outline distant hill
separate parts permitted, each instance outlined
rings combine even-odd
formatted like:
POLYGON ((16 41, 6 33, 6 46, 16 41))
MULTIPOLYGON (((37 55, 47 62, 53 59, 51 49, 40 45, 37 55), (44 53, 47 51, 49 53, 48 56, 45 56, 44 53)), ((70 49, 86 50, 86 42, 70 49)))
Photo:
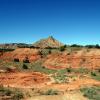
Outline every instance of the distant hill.
POLYGON ((4 44, 0 44, 0 49, 15 49, 19 47, 28 47, 30 45, 23 43, 8 43, 4 44))
POLYGON ((10 49, 23 48, 57 48, 61 46, 63 46, 63 44, 51 36, 47 37, 49 38, 43 39, 42 39, 38 41, 33 44, 17 43, 10 43, 0 44, 0 49, 10 49))
POLYGON ((43 48, 57 48, 64 45, 65 44, 63 44, 54 38, 55 37, 49 36, 48 38, 42 39, 38 41, 33 44, 34 47, 43 48))

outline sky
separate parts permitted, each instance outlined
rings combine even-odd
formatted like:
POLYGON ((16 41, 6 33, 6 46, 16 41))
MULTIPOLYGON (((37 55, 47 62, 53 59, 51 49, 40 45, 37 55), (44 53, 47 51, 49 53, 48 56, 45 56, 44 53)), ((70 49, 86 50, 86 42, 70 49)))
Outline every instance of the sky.
POLYGON ((0 43, 32 43, 42 38, 45 38, 52 35, 55 38, 63 43, 68 44, 83 44, 81 45, 88 44, 100 44, 100 0, 0 0, 0 43))

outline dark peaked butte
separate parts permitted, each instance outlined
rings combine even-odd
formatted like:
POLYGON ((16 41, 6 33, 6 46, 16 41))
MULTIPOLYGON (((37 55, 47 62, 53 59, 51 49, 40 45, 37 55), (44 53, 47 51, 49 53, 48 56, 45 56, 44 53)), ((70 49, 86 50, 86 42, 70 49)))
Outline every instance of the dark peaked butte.
POLYGON ((42 39, 38 41, 33 44, 34 47, 45 48, 60 48, 58 47, 65 45, 63 44, 57 40, 52 36, 47 37, 49 38, 42 39))

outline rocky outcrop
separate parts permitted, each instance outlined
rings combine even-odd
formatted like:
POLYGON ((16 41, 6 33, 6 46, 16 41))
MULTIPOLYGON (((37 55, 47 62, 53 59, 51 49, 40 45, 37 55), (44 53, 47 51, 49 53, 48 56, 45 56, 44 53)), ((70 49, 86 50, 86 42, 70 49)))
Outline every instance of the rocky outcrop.
POLYGON ((63 44, 59 42, 59 41, 55 39, 51 36, 47 37, 49 38, 43 39, 42 39, 33 44, 34 47, 43 48, 60 48, 58 47, 63 46, 63 44))

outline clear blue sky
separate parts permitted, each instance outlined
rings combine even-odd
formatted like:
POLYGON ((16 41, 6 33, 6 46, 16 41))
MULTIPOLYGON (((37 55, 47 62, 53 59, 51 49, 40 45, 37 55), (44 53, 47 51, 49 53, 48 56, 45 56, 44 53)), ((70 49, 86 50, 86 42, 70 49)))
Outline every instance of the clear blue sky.
POLYGON ((69 44, 77 43, 78 44, 100 44, 100 0, 0 0, 0 43, 9 43, 13 42, 13 43, 17 42, 32 43, 38 40, 38 39, 45 38, 51 35, 55 37, 57 39, 64 43, 69 44))

